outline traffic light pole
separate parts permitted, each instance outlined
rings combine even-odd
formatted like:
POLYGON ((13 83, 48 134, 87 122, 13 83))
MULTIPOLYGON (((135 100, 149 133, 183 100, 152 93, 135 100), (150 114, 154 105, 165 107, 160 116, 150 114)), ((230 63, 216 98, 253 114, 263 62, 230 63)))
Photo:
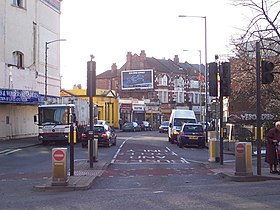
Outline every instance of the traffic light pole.
POLYGON ((261 88, 260 69, 260 59, 261 61, 260 54, 260 43, 258 42, 256 42, 256 95, 257 93, 256 100, 257 98, 256 113, 257 117, 256 121, 257 125, 257 141, 256 139, 257 145, 257 175, 261 175, 261 109, 260 105, 261 101, 261 88))
POLYGON ((88 61, 87 64, 87 95, 89 98, 89 105, 90 123, 90 129, 88 134, 89 142, 89 156, 90 168, 93 168, 94 157, 93 156, 93 150, 94 132, 94 128, 93 109, 93 96, 97 95, 96 94, 96 63, 97 62, 93 61, 94 56, 91 55, 91 61, 88 61))
POLYGON ((222 82, 223 77, 222 73, 223 69, 221 68, 224 68, 220 65, 218 66, 220 78, 220 92, 219 96, 220 110, 220 136, 219 134, 220 140, 220 165, 223 165, 223 94, 222 85, 221 85, 223 81, 222 82))

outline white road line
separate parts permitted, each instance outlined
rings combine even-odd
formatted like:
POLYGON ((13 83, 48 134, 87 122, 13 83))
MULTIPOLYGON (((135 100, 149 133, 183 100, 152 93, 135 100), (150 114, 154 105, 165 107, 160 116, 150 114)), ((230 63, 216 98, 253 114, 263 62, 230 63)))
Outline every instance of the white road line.
POLYGON ((120 146, 113 158, 111 162, 111 164, 115 163, 117 157, 123 146, 126 142, 127 141, 133 137, 130 137, 126 139, 125 140, 120 146))
POLYGON ((10 151, 5 153, 5 155, 8 155, 16 152, 21 150, 23 149, 14 149, 16 150, 12 150, 10 151))
POLYGON ((9 149, 5 149, 7 150, 0 151, 0 155, 1 154, 5 153, 11 150, 9 149))

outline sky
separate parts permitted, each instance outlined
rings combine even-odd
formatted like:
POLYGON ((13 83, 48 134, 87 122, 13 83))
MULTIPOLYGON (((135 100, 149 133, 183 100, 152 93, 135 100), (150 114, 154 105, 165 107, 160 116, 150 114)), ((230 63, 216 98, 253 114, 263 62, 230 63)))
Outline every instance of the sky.
POLYGON ((90 59, 91 54, 95 56, 97 74, 110 70, 113 63, 115 63, 119 69, 126 61, 127 51, 139 55, 141 50, 145 50, 147 57, 153 57, 159 59, 173 59, 175 55, 179 55, 180 62, 199 63, 200 59, 199 51, 201 51, 201 60, 204 65, 205 61, 205 25, 204 18, 195 18, 193 17, 181 18, 177 16, 182 15, 206 17, 207 35, 207 62, 213 62, 216 54, 225 57, 231 53, 230 39, 237 36, 242 33, 242 28, 245 28, 248 22, 248 18, 243 8, 231 5, 230 0, 84 0, 80 1, 64 0, 61 4, 61 16, 60 29, 61 39, 65 39, 68 41, 60 42, 61 52, 61 64, 62 88, 68 89, 72 89, 74 84, 81 84, 82 88, 86 88, 86 64, 90 59))

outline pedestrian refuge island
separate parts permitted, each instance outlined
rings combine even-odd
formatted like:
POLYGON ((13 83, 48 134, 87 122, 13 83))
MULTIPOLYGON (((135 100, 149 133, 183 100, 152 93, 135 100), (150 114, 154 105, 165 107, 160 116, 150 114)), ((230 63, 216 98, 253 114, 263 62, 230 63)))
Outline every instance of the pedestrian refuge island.
POLYGON ((68 185, 67 166, 67 148, 53 148, 52 151, 52 185, 55 186, 66 186, 68 185))
POLYGON ((238 176, 251 176, 253 175, 252 166, 252 146, 251 142, 236 142, 235 145, 235 175, 238 176))

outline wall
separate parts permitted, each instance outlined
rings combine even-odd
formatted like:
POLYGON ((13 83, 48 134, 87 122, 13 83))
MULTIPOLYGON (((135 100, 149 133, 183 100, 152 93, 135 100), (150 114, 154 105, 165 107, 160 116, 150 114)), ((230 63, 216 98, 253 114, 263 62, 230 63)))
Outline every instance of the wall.
POLYGON ((37 106, 28 105, 8 104, 0 104, 0 139, 22 138, 23 137, 36 136, 38 133, 38 128, 36 124, 35 125, 33 120, 34 115, 38 113, 37 108, 37 106))

